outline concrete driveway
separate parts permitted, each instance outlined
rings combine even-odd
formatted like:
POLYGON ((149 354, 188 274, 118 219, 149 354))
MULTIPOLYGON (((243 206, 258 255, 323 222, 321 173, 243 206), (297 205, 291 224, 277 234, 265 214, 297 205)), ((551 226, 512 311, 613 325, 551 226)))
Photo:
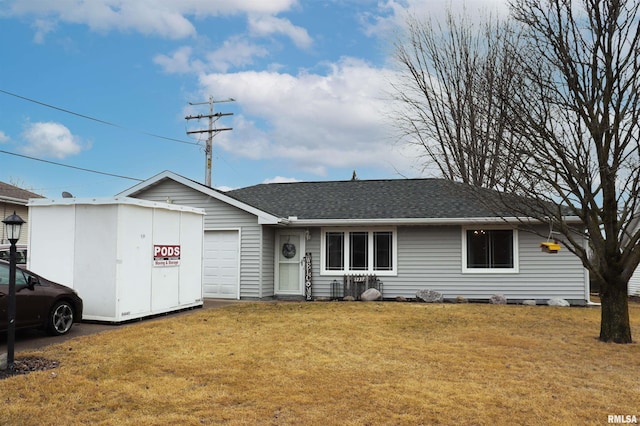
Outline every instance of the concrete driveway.
MULTIPOLYGON (((98 333, 103 331, 116 329, 122 327, 134 326, 143 322, 147 322, 169 317, 173 317, 187 314, 204 309, 213 309, 241 302, 237 300, 205 299, 204 303, 202 308, 195 308, 164 314, 146 319, 138 320, 121 324, 89 323, 82 322, 78 324, 74 324, 71 330, 66 334, 62 336, 49 336, 44 331, 36 329, 16 330, 14 351, 17 354, 22 351, 34 350, 48 345, 60 343, 76 337, 98 333)), ((7 352, 7 338, 6 333, 0 333, 0 354, 7 352)))

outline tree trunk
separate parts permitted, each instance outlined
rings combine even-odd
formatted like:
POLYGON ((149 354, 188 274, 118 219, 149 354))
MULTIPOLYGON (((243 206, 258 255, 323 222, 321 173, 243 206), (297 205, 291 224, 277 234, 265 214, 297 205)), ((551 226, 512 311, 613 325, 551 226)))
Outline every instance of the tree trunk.
POLYGON ((631 332, 629 317, 627 286, 623 279, 619 278, 605 282, 600 282, 601 314, 601 327, 599 339, 604 342, 627 343, 632 343, 631 332))

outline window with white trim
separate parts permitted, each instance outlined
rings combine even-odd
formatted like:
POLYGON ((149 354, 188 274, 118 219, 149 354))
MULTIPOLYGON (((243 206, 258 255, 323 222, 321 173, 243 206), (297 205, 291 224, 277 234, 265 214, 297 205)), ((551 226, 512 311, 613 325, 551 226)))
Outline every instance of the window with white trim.
POLYGON ((396 275, 397 253, 396 230, 387 228, 374 230, 357 228, 326 229, 322 231, 321 254, 322 275, 340 275, 350 273, 364 273, 382 275, 396 275))
POLYGON ((344 270, 344 232, 327 232, 324 239, 326 248, 326 253, 325 257, 326 261, 326 269, 333 271, 340 271, 344 270))
POLYGON ((518 272, 517 230, 504 228, 463 228, 463 272, 474 273, 511 273, 518 272))

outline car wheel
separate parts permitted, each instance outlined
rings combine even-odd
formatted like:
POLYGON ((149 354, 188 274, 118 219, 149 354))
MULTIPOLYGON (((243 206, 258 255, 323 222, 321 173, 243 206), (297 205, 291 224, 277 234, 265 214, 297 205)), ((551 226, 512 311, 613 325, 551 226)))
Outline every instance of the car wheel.
POLYGON ((66 301, 60 301, 54 305, 49 314, 47 330, 51 335, 62 335, 68 332, 72 326, 74 318, 74 313, 72 305, 66 301))

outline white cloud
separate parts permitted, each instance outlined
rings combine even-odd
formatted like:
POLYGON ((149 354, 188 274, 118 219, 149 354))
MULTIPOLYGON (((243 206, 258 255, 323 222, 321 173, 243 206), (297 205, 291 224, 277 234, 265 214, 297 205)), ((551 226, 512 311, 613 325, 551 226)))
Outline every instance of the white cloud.
POLYGON ((234 188, 228 186, 222 185, 224 186, 216 186, 215 189, 222 192, 225 192, 233 190, 234 188))
POLYGON ((0 143, 5 143, 9 141, 10 140, 9 136, 8 136, 2 131, 0 131, 0 143))
MULTIPOLYGON (((104 0, 100 1, 58 0, 54 2, 44 1, 16 0, 12 3, 10 11, 14 15, 35 15, 39 17, 40 27, 50 28, 58 21, 77 24, 85 24, 94 31, 103 32, 114 30, 134 30, 144 34, 154 34, 172 38, 180 38, 195 35, 195 29, 191 22, 182 15, 182 11, 177 8, 167 8, 161 7, 148 0, 130 1, 104 0), (47 25, 43 24, 48 21, 47 25)), ((39 31, 41 37, 44 34, 39 31)))
POLYGON ((34 42, 38 44, 42 44, 47 34, 54 31, 57 25, 53 21, 44 19, 36 19, 32 25, 32 27, 36 29, 36 33, 34 35, 34 42))
POLYGON ((285 177, 280 176, 276 176, 272 178, 265 179, 262 183, 268 184, 273 183, 287 183, 300 182, 300 180, 295 178, 285 177))
POLYGON ((192 48, 188 46, 184 46, 174 51, 170 56, 160 54, 155 56, 153 59, 154 63, 155 63, 162 67, 165 72, 172 74, 183 74, 202 71, 204 68, 204 64, 200 61, 196 60, 192 60, 191 56, 192 54, 192 48))
POLYGON ((439 0, 388 0, 379 2, 377 14, 367 13, 361 15, 361 20, 364 30, 367 35, 386 38, 396 30, 404 26, 408 15, 414 15, 420 19, 431 19, 441 22, 445 19, 447 11, 450 10, 455 14, 467 13, 470 18, 492 15, 505 16, 509 13, 508 0, 450 0, 446 2, 439 0))
POLYGON ((243 68, 253 65, 256 58, 263 58, 269 56, 269 50, 265 47, 252 42, 248 39, 241 36, 233 36, 225 40, 221 46, 216 49, 203 54, 204 60, 196 59, 197 54, 192 47, 188 46, 181 47, 169 55, 159 54, 154 57, 153 61, 163 69, 163 71, 171 74, 178 74, 212 72, 226 72, 232 68, 243 68))
POLYGON ((305 72, 295 75, 264 71, 251 71, 225 74, 219 73, 203 75, 200 80, 203 93, 218 93, 224 87, 224 95, 237 99, 237 105, 243 112, 235 116, 231 124, 234 130, 217 136, 216 143, 228 152, 250 159, 280 159, 286 167, 322 176, 327 174, 328 168, 341 167, 355 168, 369 166, 391 170, 395 168, 406 170, 412 160, 403 155, 402 148, 394 144, 390 133, 386 114, 390 111, 384 92, 388 84, 386 70, 372 67, 365 62, 351 58, 344 58, 337 64, 327 64, 328 72, 324 75, 305 72))
POLYGON ((182 38, 195 35, 196 29, 188 17, 203 18, 214 16, 240 14, 277 14, 288 10, 297 3, 297 0, 230 0, 94 0, 90 1, 80 0, 13 0, 6 7, 5 14, 17 16, 26 16, 35 15, 39 20, 38 30, 36 40, 42 41, 44 35, 52 29, 58 21, 86 25, 95 31, 108 31, 112 30, 135 31, 145 34, 152 34, 170 38, 182 38))
POLYGON ((40 157, 50 157, 62 159, 68 156, 77 154, 85 149, 79 137, 72 134, 68 128, 61 124, 53 122, 38 122, 31 124, 23 131, 22 136, 27 143, 20 151, 30 155, 36 155, 40 157))
POLYGON ((273 16, 262 15, 260 16, 251 16, 249 19, 249 28, 252 34, 258 36, 269 36, 273 34, 282 34, 288 36, 294 43, 298 47, 303 49, 310 47, 312 43, 312 39, 304 28, 293 25, 288 19, 280 18, 273 16))
POLYGON ((258 45, 249 42, 239 37, 232 37, 224 42, 222 46, 216 50, 207 54, 207 61, 210 70, 221 72, 225 72, 232 67, 241 67, 251 65, 255 57, 265 57, 269 53, 267 49, 258 45))

